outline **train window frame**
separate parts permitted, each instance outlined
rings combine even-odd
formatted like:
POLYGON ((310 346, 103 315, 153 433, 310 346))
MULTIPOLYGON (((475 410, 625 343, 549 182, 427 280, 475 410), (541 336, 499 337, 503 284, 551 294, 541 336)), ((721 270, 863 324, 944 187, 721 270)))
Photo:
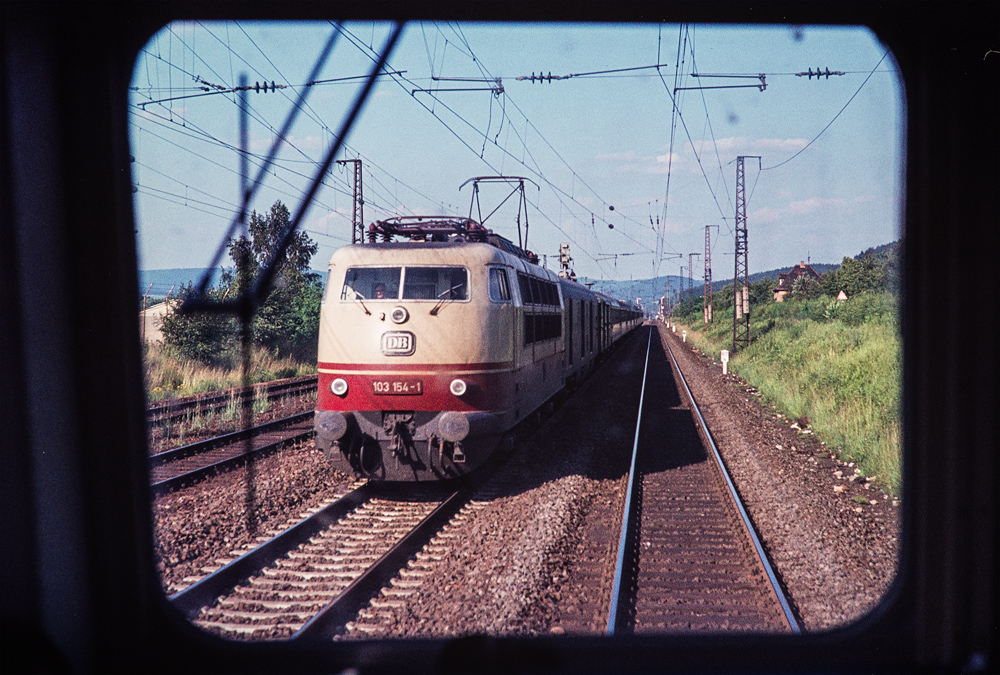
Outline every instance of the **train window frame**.
POLYGON ((355 265, 349 267, 345 270, 344 279, 340 296, 340 302, 355 302, 359 299, 366 301, 380 302, 385 301, 397 301, 402 287, 402 275, 404 266, 382 265, 355 265), (390 292, 383 298, 374 298, 374 286, 381 284, 387 289, 392 288, 390 275, 386 275, 386 280, 381 280, 375 276, 361 283, 372 283, 373 293, 372 297, 368 297, 348 284, 351 273, 359 270, 366 271, 380 271, 397 269, 396 281, 394 286, 396 290, 394 298, 390 292), (348 297, 349 292, 355 294, 355 297, 348 297))
POLYGON ((528 274, 518 271, 517 274, 519 294, 520 295, 521 305, 525 307, 535 304, 529 279, 530 278, 528 274))
POLYGON ((489 279, 488 288, 491 301, 497 303, 507 303, 512 302, 509 280, 506 268, 502 267, 488 267, 489 279), (494 286, 494 278, 498 282, 494 286))
MULTIPOLYGON (((407 302, 458 302, 462 303, 471 301, 472 293, 471 282, 471 275, 467 266, 463 265, 418 265, 403 265, 402 279, 399 294, 399 300, 407 302), (463 283, 465 292, 463 298, 444 298, 440 297, 428 298, 411 298, 405 296, 407 285, 407 269, 459 269, 464 272, 465 278, 463 283)), ((453 287, 443 292, 455 289, 453 287)))
MULTIPOLYGON (((944 13, 934 4, 914 4, 908 26, 897 24, 897 7, 872 8, 873 3, 773 3, 752 7, 755 21, 868 25, 899 56, 909 123, 903 139, 907 177, 904 220, 904 375, 907 379, 906 502, 900 575, 877 609, 860 623, 792 640, 709 636, 640 638, 471 637, 458 640, 322 645, 247 645, 206 638, 178 619, 163 599, 151 561, 146 465, 134 452, 143 447, 140 352, 133 319, 137 267, 128 175, 127 125, 114 105, 124 105, 129 63, 150 35, 183 12, 195 16, 233 14, 233 8, 211 2, 198 5, 183 0, 133 9, 128 3, 71 8, 51 27, 50 8, 4 5, 6 47, 10 79, 5 124, 35 146, 27 162, 0 162, 12 207, 3 216, 27 233, 3 254, 27 268, 41 246, 65 265, 38 266, 30 291, 15 265, 0 265, 23 319, 4 323, 4 336, 17 339, 5 365, 22 379, 29 370, 83 356, 58 373, 64 386, 51 391, 37 416, 71 422, 47 433, 27 415, 2 415, 26 449, 4 479, 4 486, 70 488, 55 500, 49 491, 24 508, 26 534, 12 536, 15 564, 27 560, 30 573, 14 575, 10 587, 31 587, 37 602, 24 615, 29 645, 55 655, 60 670, 226 670, 293 672, 368 667, 381 670, 485 668, 615 672, 626 663, 638 670, 704 671, 709 670, 988 670, 996 665, 996 647, 976 652, 983 630, 995 638, 995 572, 983 576, 970 552, 976 546, 996 559, 995 434, 974 438, 992 407, 989 400, 968 406, 983 375, 994 372, 996 353, 958 342, 958 330, 937 330, 941 321, 962 320, 966 335, 988 326, 986 340, 996 336, 994 321, 972 311, 987 293, 978 235, 992 224, 984 187, 997 185, 996 163, 986 161, 997 135, 991 106, 989 127, 982 103, 996 92, 996 83, 976 77, 990 55, 965 55, 995 23, 996 9, 944 13), (28 341, 15 330, 35 327, 48 307, 19 298, 57 299, 54 289, 91 285, 91 306, 45 325, 58 339, 28 341), (929 272, 943 254, 947 264, 973 277, 955 296, 929 272), (34 470, 57 470, 42 480, 30 470, 41 452, 49 457, 34 470), (43 526, 57 524, 74 537, 58 541, 43 526), (25 198, 54 210, 35 215, 23 208, 25 198), (63 140, 53 158, 45 137, 63 140), (986 142, 960 143, 985 129, 986 142), (88 87, 66 86, 96 72, 88 87), (963 117, 971 120, 968 132, 953 123, 963 117), (31 90, 31 107, 15 96, 31 90), (971 29, 976 41, 954 40, 971 29), (66 27, 81 18, 89 30, 66 27), (950 356, 936 364, 939 349, 950 356), (61 388, 76 398, 59 398, 61 388)), ((729 2, 663 7, 665 20, 710 22, 750 16, 729 2)), ((279 8, 252 4, 236 11, 249 18, 324 18, 314 3, 291 2, 279 8)), ((566 9, 577 19, 643 20, 639 7, 590 5, 566 9)), ((515 20, 554 12, 506 5, 464 12, 515 20)), ((10 391, 27 390, 22 412, 42 400, 16 379, 10 391)), ((6 157, 23 159, 18 140, 6 157)), ((401 5, 380 11, 413 14, 401 5)), ((4 244, 15 239, 4 226, 4 244)))

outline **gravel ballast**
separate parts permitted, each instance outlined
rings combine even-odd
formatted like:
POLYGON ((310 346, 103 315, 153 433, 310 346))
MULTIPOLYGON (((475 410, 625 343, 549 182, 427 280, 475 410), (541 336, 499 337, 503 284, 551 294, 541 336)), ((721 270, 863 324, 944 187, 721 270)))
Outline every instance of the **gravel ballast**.
MULTIPOLYGON (((380 596, 342 634, 341 639, 384 637, 433 637, 479 634, 601 634, 609 599, 629 455, 633 438, 647 331, 642 330, 625 342, 531 438, 516 445, 510 460, 412 563, 390 597, 380 596)), ((753 390, 664 330, 669 342, 805 629, 821 630, 851 622, 873 609, 895 574, 899 533, 898 503, 835 458, 813 435, 797 430, 761 403, 753 390)), ((253 493, 255 530, 250 527, 247 471, 232 472, 159 498, 154 505, 157 551, 165 587, 173 593, 270 529, 281 527, 346 489, 349 484, 309 442, 255 463, 253 493)))

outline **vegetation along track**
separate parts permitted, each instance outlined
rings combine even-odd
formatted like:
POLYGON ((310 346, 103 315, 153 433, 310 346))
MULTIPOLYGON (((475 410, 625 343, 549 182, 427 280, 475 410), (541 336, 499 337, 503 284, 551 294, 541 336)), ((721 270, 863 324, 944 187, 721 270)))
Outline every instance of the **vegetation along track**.
POLYGON ((658 331, 651 329, 640 413, 637 423, 611 606, 609 610, 608 633, 632 631, 640 633, 696 630, 799 631, 799 627, 732 484, 679 369, 668 361, 669 346, 652 336, 658 331))
POLYGON ((170 599, 173 605, 203 629, 231 638, 259 640, 278 639, 328 639, 344 632, 349 621, 381 590, 380 603, 403 603, 398 596, 406 594, 406 578, 393 580, 404 569, 414 570, 411 560, 431 538, 467 502, 473 486, 469 485, 444 495, 439 485, 417 490, 408 485, 405 496, 394 496, 391 489, 364 484, 254 549, 240 552, 237 558, 170 599), (384 588, 392 580, 392 588, 384 588))
POLYGON ((285 398, 305 395, 314 393, 317 385, 317 375, 306 376, 273 381, 250 386, 171 400, 165 403, 150 405, 147 409, 147 423, 150 427, 175 422, 193 416, 221 410, 233 405, 240 406, 249 401, 265 400, 270 402, 285 398))
POLYGON ((151 481, 154 492, 159 494, 202 479, 219 471, 224 471, 243 464, 252 456, 261 456, 291 443, 311 438, 313 431, 313 412, 309 411, 254 427, 155 454, 150 457, 151 481))

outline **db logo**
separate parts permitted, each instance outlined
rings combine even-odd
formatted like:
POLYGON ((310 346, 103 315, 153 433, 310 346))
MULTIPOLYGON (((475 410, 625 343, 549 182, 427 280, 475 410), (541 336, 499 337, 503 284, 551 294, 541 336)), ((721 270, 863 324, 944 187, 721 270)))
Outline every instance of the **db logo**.
POLYGON ((405 331, 390 331, 382 334, 381 339, 381 350, 384 355, 389 356, 408 356, 413 354, 415 350, 415 337, 411 332, 405 331))

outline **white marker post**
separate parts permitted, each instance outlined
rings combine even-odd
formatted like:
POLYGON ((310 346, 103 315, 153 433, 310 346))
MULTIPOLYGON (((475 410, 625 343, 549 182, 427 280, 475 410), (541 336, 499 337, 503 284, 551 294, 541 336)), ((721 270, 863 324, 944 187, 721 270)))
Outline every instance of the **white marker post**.
POLYGON ((685 344, 686 342, 686 336, 687 332, 686 330, 682 330, 682 340, 685 344))
POLYGON ((727 366, 729 359, 729 350, 721 350, 720 358, 722 363, 723 371, 723 375, 727 375, 727 366))

